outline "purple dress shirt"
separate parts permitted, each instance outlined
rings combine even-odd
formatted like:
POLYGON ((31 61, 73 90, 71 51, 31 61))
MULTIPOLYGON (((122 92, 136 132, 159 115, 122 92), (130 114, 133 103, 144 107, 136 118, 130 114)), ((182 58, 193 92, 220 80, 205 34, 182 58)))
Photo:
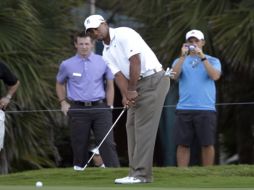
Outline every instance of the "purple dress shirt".
POLYGON ((67 99, 74 101, 95 101, 105 99, 105 86, 104 79, 113 80, 114 77, 111 71, 102 58, 102 56, 93 53, 92 52, 88 58, 84 58, 78 55, 78 54, 62 62, 59 68, 59 70, 56 78, 59 83, 64 84, 66 81, 67 95, 67 99))

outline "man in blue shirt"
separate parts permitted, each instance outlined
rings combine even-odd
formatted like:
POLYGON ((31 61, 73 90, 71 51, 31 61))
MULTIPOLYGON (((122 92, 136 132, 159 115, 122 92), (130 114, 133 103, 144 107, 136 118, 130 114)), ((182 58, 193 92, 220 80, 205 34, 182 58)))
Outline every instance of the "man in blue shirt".
MULTIPOLYGON (((73 155, 74 170, 84 170, 84 166, 88 161, 90 129, 94 131, 95 138, 97 146, 102 140, 109 130, 112 124, 112 113, 111 109, 113 105, 114 95, 114 90, 113 75, 101 56, 97 55, 92 52, 93 46, 93 40, 83 32, 80 32, 75 38, 75 46, 77 50, 76 55, 62 62, 59 68, 59 71, 57 75, 56 90, 63 113, 69 116, 71 131, 71 136, 73 155), (106 81, 106 88, 105 85, 105 79, 106 81)), ((100 148, 100 153, 106 167, 118 167, 119 163, 114 140, 113 133, 110 133, 100 148)))
POLYGON ((215 150, 214 149, 216 125, 216 111, 215 107, 216 95, 215 81, 219 79, 221 74, 221 62, 216 58, 203 53, 203 47, 205 44, 204 36, 202 32, 198 30, 191 30, 186 35, 186 43, 183 44, 180 57, 174 61, 172 69, 176 73, 173 79, 179 79, 179 99, 176 110, 175 131, 175 139, 177 147, 177 165, 180 167, 184 167, 188 166, 190 157, 190 146, 196 136, 197 137, 201 146, 202 164, 205 166, 212 165, 214 161, 215 150))

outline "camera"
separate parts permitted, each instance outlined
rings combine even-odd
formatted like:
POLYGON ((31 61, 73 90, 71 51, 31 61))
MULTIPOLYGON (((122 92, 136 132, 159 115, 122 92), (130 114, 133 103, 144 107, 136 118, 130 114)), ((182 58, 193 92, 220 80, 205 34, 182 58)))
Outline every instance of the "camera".
POLYGON ((195 45, 186 45, 187 48, 188 46, 189 51, 194 51, 196 47, 195 45))
POLYGON ((189 47, 189 51, 194 51, 196 47, 195 45, 189 45, 188 49, 189 47))

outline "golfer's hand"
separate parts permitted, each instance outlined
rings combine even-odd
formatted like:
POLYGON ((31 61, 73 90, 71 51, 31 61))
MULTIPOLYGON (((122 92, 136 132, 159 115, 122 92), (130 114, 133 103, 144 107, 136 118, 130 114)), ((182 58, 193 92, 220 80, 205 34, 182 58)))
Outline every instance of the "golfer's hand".
POLYGON ((128 99, 125 97, 123 97, 122 100, 122 105, 127 108, 128 108, 128 99))
POLYGON ((70 107, 70 104, 68 103, 69 102, 63 101, 61 103, 61 111, 65 114, 63 115, 67 116, 67 113, 70 107))
POLYGON ((127 99, 130 100, 135 101, 138 96, 138 94, 136 90, 130 91, 132 90, 128 90, 127 93, 127 99))
POLYGON ((132 91, 128 90, 130 91, 127 91, 127 101, 128 99, 127 103, 128 107, 130 107, 135 106, 137 97, 138 97, 138 94, 136 90, 132 91))
POLYGON ((2 97, 0 100, 0 109, 5 110, 10 102, 10 99, 6 97, 2 97))
POLYGON ((125 108, 127 108, 131 107, 135 105, 135 101, 132 101, 128 100, 126 97, 122 99, 122 103, 125 108))

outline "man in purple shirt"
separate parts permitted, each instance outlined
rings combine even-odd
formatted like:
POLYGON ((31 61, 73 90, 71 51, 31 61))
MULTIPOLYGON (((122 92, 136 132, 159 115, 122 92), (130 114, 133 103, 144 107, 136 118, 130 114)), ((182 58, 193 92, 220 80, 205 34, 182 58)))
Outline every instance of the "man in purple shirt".
MULTIPOLYGON (((101 56, 97 55, 92 52, 94 42, 90 37, 85 34, 85 31, 75 35, 74 44, 77 51, 76 55, 62 62, 60 66, 56 79, 56 90, 59 101, 61 105, 61 109, 65 115, 68 115, 71 129, 71 137, 73 153, 73 158, 74 170, 80 171, 84 170, 84 166, 88 161, 90 129, 92 129, 94 133, 97 146, 101 141, 109 130, 112 124, 112 111, 111 109, 113 105, 114 95, 114 90, 113 75, 101 56)), ((106 139, 99 150, 106 167, 117 167, 120 165, 116 151, 115 142, 114 143, 113 132, 106 139)))

